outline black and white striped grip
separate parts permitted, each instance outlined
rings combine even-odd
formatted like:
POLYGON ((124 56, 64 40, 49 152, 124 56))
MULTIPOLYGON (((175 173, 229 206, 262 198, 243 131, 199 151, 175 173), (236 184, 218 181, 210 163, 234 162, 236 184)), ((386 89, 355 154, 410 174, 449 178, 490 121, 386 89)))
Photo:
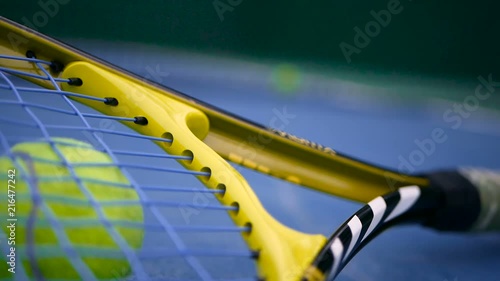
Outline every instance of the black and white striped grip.
POLYGON ((428 175, 430 187, 409 186, 401 188, 394 192, 375 198, 349 218, 331 237, 305 274, 303 280, 333 280, 354 255, 367 243, 379 233, 391 225, 410 222, 419 223, 438 230, 449 231, 477 231, 500 230, 500 177, 498 173, 468 169, 464 169, 457 171, 438 172, 428 175))
MULTIPOLYGON (((309 273, 313 275, 313 271, 317 273, 328 280, 332 280, 356 252, 377 233, 381 231, 381 227, 409 211, 420 199, 423 190, 417 186, 407 186, 387 195, 378 197, 371 201, 357 212, 350 218, 333 234, 324 248, 313 264, 309 273)), ((305 280, 318 280, 306 274, 305 280)))

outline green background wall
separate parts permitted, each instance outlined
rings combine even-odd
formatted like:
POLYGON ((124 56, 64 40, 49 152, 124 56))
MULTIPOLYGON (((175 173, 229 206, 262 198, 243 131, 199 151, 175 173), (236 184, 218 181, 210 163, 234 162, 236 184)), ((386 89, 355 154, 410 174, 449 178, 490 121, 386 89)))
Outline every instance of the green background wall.
POLYGON ((83 37, 144 42, 208 52, 228 54, 240 54, 245 56, 289 58, 348 69, 362 70, 374 66, 392 73, 420 73, 436 76, 452 76, 474 78, 479 74, 497 73, 500 68, 500 12, 494 1, 443 1, 401 0, 400 4, 403 9, 398 15, 392 15, 390 24, 383 28, 359 54, 352 55, 352 63, 347 63, 339 47, 340 42, 352 44, 355 33, 353 28, 357 26, 363 29, 373 18, 369 11, 385 9, 390 1, 384 0, 304 1, 292 0, 261 1, 249 0, 217 0, 218 7, 230 9, 223 13, 223 21, 219 16, 212 0, 191 0, 111 1, 43 0, 39 1, 11 1, 0 4, 0 14, 21 23, 27 19, 35 24, 34 16, 43 10, 42 6, 50 6, 57 2, 59 12, 49 16, 47 23, 38 29, 43 32, 58 37, 83 37))

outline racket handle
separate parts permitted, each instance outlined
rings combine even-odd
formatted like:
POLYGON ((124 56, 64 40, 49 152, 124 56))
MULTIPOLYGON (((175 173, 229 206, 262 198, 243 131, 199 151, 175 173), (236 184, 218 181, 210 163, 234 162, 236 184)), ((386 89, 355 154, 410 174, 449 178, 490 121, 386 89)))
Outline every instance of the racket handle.
POLYGON ((479 215, 471 229, 471 231, 483 231, 500 230, 500 173, 489 170, 482 170, 467 168, 463 168, 458 171, 473 184, 477 189, 479 193, 481 205, 481 210, 479 215))
POLYGON ((500 231, 500 173, 490 170, 466 168, 462 168, 456 171, 450 171, 438 172, 427 175, 430 181, 430 187, 438 189, 443 193, 442 202, 444 207, 437 211, 434 217, 425 223, 425 225, 439 230, 450 231, 470 231, 475 232, 496 231, 500 231))

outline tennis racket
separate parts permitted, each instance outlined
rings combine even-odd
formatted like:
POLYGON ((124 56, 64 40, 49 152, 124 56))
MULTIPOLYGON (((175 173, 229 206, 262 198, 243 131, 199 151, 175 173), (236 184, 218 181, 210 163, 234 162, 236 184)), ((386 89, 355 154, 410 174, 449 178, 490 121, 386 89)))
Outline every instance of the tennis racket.
MULTIPOLYGON (((500 177, 496 172, 474 169, 442 171, 420 176, 407 175, 368 164, 339 153, 328 147, 270 128, 265 127, 133 74, 58 41, 4 18, 0 18, 0 103, 5 113, 1 118, 0 142, 3 156, 18 164, 24 157, 14 150, 17 144, 26 142, 47 144, 56 151, 79 145, 66 139, 80 139, 110 157, 112 163, 107 165, 118 169, 129 179, 125 185, 103 180, 105 184, 137 191, 138 199, 133 202, 101 202, 89 197, 67 203, 64 198, 36 195, 38 182, 52 184, 64 180, 78 182, 78 187, 84 194, 93 180, 73 174, 69 179, 39 177, 26 170, 17 176, 27 181, 32 196, 22 199, 37 205, 44 218, 33 216, 18 219, 28 230, 39 221, 55 232, 55 240, 40 246, 27 236, 19 248, 15 274, 3 270, 0 277, 9 280, 103 280, 333 280, 356 253, 374 237, 390 226, 410 222, 445 231, 490 231, 500 229, 500 177), (367 203, 328 238, 296 231, 281 224, 265 210, 247 182, 228 161, 283 180, 326 193, 360 202, 367 203), (68 229, 81 230, 102 225, 118 247, 112 253, 76 243, 69 238, 68 229), (93 221, 76 217, 56 217, 51 210, 53 204, 85 204, 90 202, 99 214, 93 221), (112 220, 99 210, 114 204, 140 206, 144 213, 142 221, 112 220), (97 257, 103 263, 119 258, 126 261, 128 266, 104 272, 97 271, 90 260, 97 257), (119 229, 145 230, 141 247, 132 247, 119 229), (55 272, 43 267, 44 259, 65 258, 67 273, 55 272), (247 270, 248 276, 225 276, 214 264, 219 258, 218 266, 238 267, 238 272, 247 270), (160 179, 163 185, 151 185, 150 179, 160 179), (237 245, 245 249, 236 251, 237 245)), ((59 153, 58 163, 70 170, 81 168, 59 153)), ((83 166, 96 168, 103 164, 90 162, 83 166)), ((2 240, 8 241, 8 233, 0 232, 2 240)), ((2 242, 2 251, 8 254, 10 249, 2 242)), ((29 161, 36 163, 44 160, 33 157, 29 161)), ((1 167, 3 172, 13 167, 1 167)), ((14 167, 22 171, 22 164, 14 167)))

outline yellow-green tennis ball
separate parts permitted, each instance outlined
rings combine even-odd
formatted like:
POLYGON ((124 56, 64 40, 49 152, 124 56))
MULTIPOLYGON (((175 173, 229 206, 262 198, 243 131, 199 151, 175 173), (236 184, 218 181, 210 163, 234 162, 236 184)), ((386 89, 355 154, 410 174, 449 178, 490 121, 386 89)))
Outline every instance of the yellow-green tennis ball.
MULTIPOLYGON (((119 246, 98 216, 96 209, 90 202, 89 195, 99 204, 104 215, 112 227, 131 249, 141 248, 143 237, 143 211, 137 194, 119 168, 113 166, 110 157, 106 154, 96 150, 90 144, 70 139, 56 138, 56 147, 73 168, 74 173, 80 180, 80 185, 72 178, 70 169, 62 165, 63 161, 47 142, 26 142, 15 145, 10 151, 15 160, 15 165, 9 156, 0 157, 0 169, 2 184, 2 190, 0 195, 1 205, 6 206, 9 199, 15 198, 15 214, 11 217, 6 207, 2 208, 0 215, 3 233, 7 237, 12 237, 11 232, 5 225, 8 218, 16 218, 15 227, 15 244, 7 247, 15 247, 16 263, 16 271, 20 271, 22 266, 30 277, 34 275, 37 268, 45 280, 81 280, 82 278, 71 262, 49 220, 51 214, 59 223, 64 234, 70 242, 87 268, 99 279, 115 279, 130 274, 130 266, 119 246), (15 169, 15 183, 11 182, 11 190, 15 190, 15 197, 7 192, 8 170, 15 169), (119 222, 135 223, 135 227, 120 225, 119 222), (38 194, 40 203, 35 203, 38 194), (34 259, 27 254, 33 252, 34 259)), ((5 262, 0 265, 0 280, 10 280, 14 276, 7 270, 11 267, 5 262)), ((9 258, 2 254, 4 260, 9 258)))
POLYGON ((271 77, 271 84, 274 89, 280 93, 288 95, 295 93, 300 87, 302 81, 301 72, 299 68, 295 65, 286 63, 287 64, 281 64, 276 67, 273 71, 271 77))

